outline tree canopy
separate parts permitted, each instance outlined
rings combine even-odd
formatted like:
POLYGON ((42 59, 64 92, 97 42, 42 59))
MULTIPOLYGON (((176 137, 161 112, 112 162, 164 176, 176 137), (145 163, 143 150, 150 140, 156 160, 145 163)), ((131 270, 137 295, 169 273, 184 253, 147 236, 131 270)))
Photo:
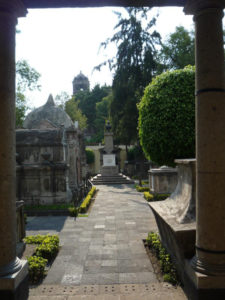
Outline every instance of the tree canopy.
POLYGON ((36 89, 40 90, 39 80, 41 75, 33 68, 30 66, 26 60, 19 60, 16 64, 16 127, 22 127, 25 117, 26 112, 28 108, 27 101, 26 92, 28 91, 32 91, 36 89))
POLYGON ((188 67, 181 70, 168 71, 154 78, 150 84, 146 87, 144 95, 139 105, 139 133, 141 144, 146 155, 150 159, 154 162, 160 165, 165 165, 174 166, 174 159, 181 158, 191 158, 195 157, 195 71, 193 67, 188 67))
POLYGON ((117 52, 116 57, 110 59, 97 67, 99 68, 108 62, 110 68, 114 71, 114 75, 112 89, 113 92, 110 107, 110 114, 112 122, 113 131, 117 140, 128 145, 137 140, 137 122, 138 116, 137 105, 143 93, 144 88, 151 80, 156 70, 156 62, 154 57, 156 53, 155 44, 159 43, 160 37, 159 33, 153 30, 156 20, 154 16, 149 22, 148 17, 149 8, 138 8, 130 7, 125 9, 125 15, 117 12, 118 22, 114 29, 115 29, 114 35, 101 45, 106 47, 111 43, 115 43, 117 46, 117 52))
POLYGON ((161 49, 158 55, 159 62, 158 69, 158 73, 162 73, 160 72, 171 69, 181 69, 188 65, 195 65, 195 45, 194 47, 195 42, 194 33, 189 31, 182 26, 177 26, 175 32, 169 35, 165 42, 161 43, 161 49))
POLYGON ((79 125, 79 128, 83 130, 84 129, 87 127, 87 120, 86 116, 82 113, 81 109, 79 109, 79 102, 75 100, 74 95, 72 98, 64 91, 57 95, 56 94, 55 100, 56 104, 64 110, 69 115, 73 122, 78 121, 79 125))

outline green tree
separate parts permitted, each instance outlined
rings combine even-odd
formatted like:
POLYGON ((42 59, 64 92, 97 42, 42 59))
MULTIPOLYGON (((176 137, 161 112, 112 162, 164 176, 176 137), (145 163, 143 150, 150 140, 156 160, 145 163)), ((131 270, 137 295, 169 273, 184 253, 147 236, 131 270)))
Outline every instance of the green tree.
POLYGON ((186 67, 185 69, 179 70, 168 71, 154 78, 150 84, 146 87, 144 95, 139 105, 139 134, 142 147, 147 157, 159 165, 166 165, 173 166, 175 158, 191 158, 195 157, 195 71, 193 67, 186 67))
POLYGON ((106 120, 110 119, 109 118, 109 110, 110 104, 112 100, 112 93, 109 94, 109 95, 103 98, 101 102, 96 103, 96 117, 94 122, 95 130, 96 128, 96 133, 94 137, 94 140, 97 142, 102 142, 102 141, 104 137, 104 129, 106 120))
POLYGON ((26 93, 27 91, 40 90, 39 80, 40 76, 40 75, 35 69, 30 66, 26 60, 19 60, 16 64, 16 127, 22 127, 25 117, 26 112, 28 109, 26 93))
POLYGON ((169 35, 165 42, 161 44, 161 49, 158 56, 159 62, 159 73, 166 70, 171 69, 181 69, 188 65, 195 65, 195 42, 194 33, 187 30, 182 26, 177 26, 175 32, 169 35))
POLYGON ((107 86, 102 86, 101 88, 98 84, 90 91, 81 91, 75 95, 75 101, 79 101, 79 107, 84 115, 86 116, 87 120, 88 127, 93 129, 95 131, 96 108, 96 104, 102 101, 102 99, 108 95, 111 90, 111 87, 107 86))
MULTIPOLYGON (((117 52, 116 57, 109 60, 108 61, 110 67, 114 72, 113 84, 112 88, 113 92, 113 96, 110 108, 110 113, 112 121, 113 130, 118 142, 122 142, 127 145, 137 140, 137 121, 138 117, 137 104, 143 93, 144 87, 151 81, 156 69, 156 64, 155 57, 156 51, 154 45, 160 41, 160 34, 153 30, 157 18, 152 18, 149 22, 148 17, 149 8, 138 8, 130 7, 125 9, 126 16, 123 14, 117 12, 118 19, 118 23, 115 27, 115 32, 113 36, 101 45, 105 47, 111 43, 115 43, 117 46, 117 52)), ((105 61, 103 64, 97 67, 98 68, 107 63, 105 61)))
POLYGON ((79 108, 79 102, 75 101, 73 96, 71 99, 65 102, 65 110, 66 112, 70 117, 73 121, 78 121, 80 129, 84 130, 87 126, 87 119, 86 117, 79 108))
POLYGON ((84 115, 79 107, 79 101, 75 101, 75 97, 73 95, 72 99, 67 92, 63 91, 61 93, 56 95, 55 100, 56 105, 57 105, 61 108, 69 115, 73 122, 78 121, 80 129, 84 130, 87 126, 87 119, 85 115, 84 115))

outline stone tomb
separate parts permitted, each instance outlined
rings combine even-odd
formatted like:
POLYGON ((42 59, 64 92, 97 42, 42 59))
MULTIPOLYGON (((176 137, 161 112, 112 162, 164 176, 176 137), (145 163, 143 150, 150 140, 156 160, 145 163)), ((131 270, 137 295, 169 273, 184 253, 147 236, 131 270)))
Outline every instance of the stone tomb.
POLYGON ((20 129, 16 131, 17 171, 17 199, 25 201, 25 204, 35 205, 44 204, 48 204, 67 203, 72 201, 77 195, 84 185, 85 171, 84 167, 86 163, 84 147, 83 136, 80 130, 74 126, 73 122, 65 112, 55 105, 51 94, 46 104, 36 109, 27 116, 24 123, 25 129, 20 129))

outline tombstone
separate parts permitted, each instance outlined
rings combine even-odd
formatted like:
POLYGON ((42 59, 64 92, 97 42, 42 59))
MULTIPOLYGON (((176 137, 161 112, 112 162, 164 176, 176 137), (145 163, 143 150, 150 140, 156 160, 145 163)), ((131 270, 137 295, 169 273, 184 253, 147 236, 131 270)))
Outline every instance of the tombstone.
POLYGON ((125 184, 134 183, 131 179, 124 175, 119 173, 119 167, 118 163, 119 159, 120 148, 114 146, 113 139, 113 133, 111 130, 111 125, 108 120, 105 127, 104 139, 105 141, 105 146, 100 150, 101 156, 101 161, 100 174, 99 174, 93 178, 92 179, 92 183, 96 185, 97 184, 125 184))

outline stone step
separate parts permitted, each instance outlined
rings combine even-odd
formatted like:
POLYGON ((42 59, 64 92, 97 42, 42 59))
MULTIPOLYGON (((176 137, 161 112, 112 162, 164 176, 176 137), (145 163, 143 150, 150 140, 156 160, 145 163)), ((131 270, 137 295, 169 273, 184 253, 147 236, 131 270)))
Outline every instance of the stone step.
POLYGON ((115 175, 109 176, 103 176, 100 174, 97 175, 91 179, 91 182, 95 185, 113 184, 132 184, 135 182, 126 176, 122 174, 115 175))

